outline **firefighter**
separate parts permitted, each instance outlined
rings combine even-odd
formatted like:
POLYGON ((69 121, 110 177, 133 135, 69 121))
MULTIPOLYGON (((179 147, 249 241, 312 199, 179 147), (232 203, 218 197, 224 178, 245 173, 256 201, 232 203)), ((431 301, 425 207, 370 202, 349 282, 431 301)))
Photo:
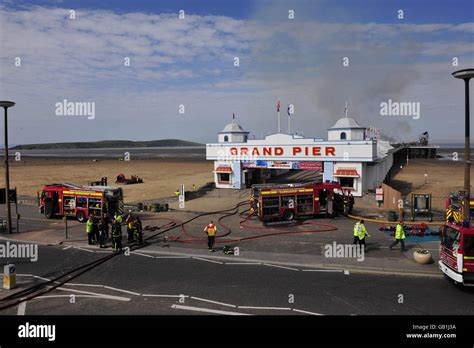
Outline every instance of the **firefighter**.
POLYGON ((212 220, 204 229, 204 232, 206 232, 208 237, 208 247, 210 252, 212 252, 214 251, 213 246, 214 245, 217 228, 214 224, 212 220))
POLYGON ((135 219, 135 238, 137 242, 139 245, 143 244, 143 228, 141 220, 138 215, 135 219))
POLYGON ((405 233, 403 226, 403 222, 401 219, 397 225, 396 224, 395 236, 395 240, 394 242, 390 244, 389 249, 392 250, 392 248, 400 242, 401 246, 401 252, 403 252, 406 250, 404 240, 406 236, 405 233))
POLYGON ((99 243, 100 238, 99 221, 98 217, 94 212, 92 215, 93 226, 92 224, 93 233, 94 243, 99 243))
POLYGON ((352 244, 358 244, 364 247, 364 253, 365 251, 365 238, 366 236, 370 237, 370 236, 367 231, 364 224, 364 220, 361 220, 355 224, 354 229, 354 243, 352 244))
POLYGON ((122 232, 121 225, 118 221, 114 219, 112 222, 112 240, 113 250, 116 251, 121 251, 122 249, 122 232))
POLYGON ((129 243, 133 242, 134 241, 134 237, 135 223, 134 218, 132 215, 131 211, 129 211, 129 213, 125 221, 127 225, 127 239, 129 243))
POLYGON ((180 190, 179 189, 175 191, 175 196, 178 197, 179 197, 180 193, 180 190))
POLYGON ((100 237, 99 235, 100 248, 104 248, 106 247, 106 243, 108 236, 108 224, 106 216, 104 214, 101 219, 99 225, 99 231, 100 237))
POLYGON ((117 211, 114 216, 115 221, 120 224, 122 223, 122 216, 117 212, 119 211, 117 211))
POLYGON ((94 244, 93 241, 94 238, 93 233, 93 221, 92 216, 89 216, 89 217, 86 223, 86 231, 88 239, 88 245, 92 245, 94 244))

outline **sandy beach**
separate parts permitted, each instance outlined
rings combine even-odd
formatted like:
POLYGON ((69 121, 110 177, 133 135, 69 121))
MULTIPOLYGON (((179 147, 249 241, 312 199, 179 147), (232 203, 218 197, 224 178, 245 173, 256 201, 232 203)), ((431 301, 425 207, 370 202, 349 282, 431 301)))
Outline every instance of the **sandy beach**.
MULTIPOLYGON (((463 190, 464 184, 464 163, 459 161, 433 160, 423 159, 411 159, 408 164, 400 171, 395 176, 389 185, 400 191, 410 199, 412 193, 432 193, 432 205, 435 210, 442 211, 445 209, 445 199, 449 193, 463 190), (425 173, 427 175, 425 181, 425 173)), ((471 168, 471 193, 473 189, 474 177, 474 168, 471 168)))
MULTIPOLYGON (((122 187, 124 192, 124 199, 126 203, 144 202, 174 195, 180 184, 184 184, 187 190, 192 188, 193 183, 199 187, 213 180, 212 170, 213 165, 212 161, 183 159, 158 159, 122 161, 114 160, 103 160, 95 162, 91 160, 68 159, 25 158, 20 162, 11 161, 10 170, 10 184, 12 188, 17 187, 19 196, 31 198, 35 198, 37 194, 45 184, 66 182, 83 185, 87 185, 94 181, 98 181, 105 175, 108 179, 108 185, 122 187), (143 179, 144 183, 131 185, 116 185, 115 181, 118 174, 123 174, 128 178, 132 175, 136 175, 143 179)), ((4 176, 1 175, 0 185, 4 186, 4 176)))

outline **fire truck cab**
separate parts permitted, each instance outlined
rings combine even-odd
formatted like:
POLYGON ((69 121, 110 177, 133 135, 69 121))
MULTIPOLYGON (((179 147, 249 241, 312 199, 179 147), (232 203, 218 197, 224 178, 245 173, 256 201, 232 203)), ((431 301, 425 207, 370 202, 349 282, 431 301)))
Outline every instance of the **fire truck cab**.
POLYGON ((99 215, 105 213, 109 216, 113 215, 117 212, 123 211, 123 198, 122 189, 105 186, 82 186, 66 183, 54 184, 44 186, 39 199, 39 211, 47 218, 52 218, 56 216, 71 216, 76 217, 79 222, 85 222, 90 215, 99 215))
MULTIPOLYGON (((464 206, 461 195, 451 194, 446 203, 446 214, 447 222, 441 229, 440 257, 439 264, 440 270, 457 284, 461 284, 467 286, 474 286, 474 224, 466 221, 462 221, 464 206)), ((472 220, 474 213, 474 197, 471 196, 469 201, 470 205, 470 215, 472 220)))
POLYGON ((315 184, 310 184, 252 185, 251 210, 257 214, 260 220, 264 221, 281 220, 291 221, 299 217, 312 217, 316 215, 323 215, 329 217, 335 217, 338 212, 343 212, 344 208, 344 201, 343 190, 339 183, 319 183, 315 184))

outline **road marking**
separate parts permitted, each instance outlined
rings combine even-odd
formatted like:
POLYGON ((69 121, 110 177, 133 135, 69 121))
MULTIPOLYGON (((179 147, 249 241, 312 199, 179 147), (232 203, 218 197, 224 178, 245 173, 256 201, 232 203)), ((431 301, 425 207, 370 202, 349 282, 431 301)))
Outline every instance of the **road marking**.
POLYGON ((154 256, 148 255, 141 253, 135 252, 131 252, 131 254, 133 254, 146 257, 153 258, 154 258, 154 256))
POLYGON ((93 292, 86 291, 73 289, 70 289, 59 287, 56 289, 63 291, 72 292, 76 292, 82 294, 93 295, 103 297, 103 298, 114 299, 122 301, 130 301, 130 298, 117 296, 104 294, 93 292))
POLYGON ((287 269, 297 271, 299 271, 299 269, 288 267, 282 266, 271 264, 263 263, 264 266, 266 266, 280 268, 287 269))
POLYGON ((104 286, 105 285, 94 284, 90 284, 74 283, 67 283, 63 285, 72 286, 76 286, 93 287, 99 287, 103 288, 104 286))
POLYGON ((41 279, 46 281, 50 281, 50 279, 39 276, 33 275, 34 279, 35 278, 41 279))
POLYGON ((191 257, 194 259, 205 261, 213 263, 222 264, 223 264, 223 262, 215 261, 207 259, 196 257, 191 257))
POLYGON ((142 297, 161 297, 178 298, 187 298, 190 296, 188 295, 169 295, 151 294, 143 294, 142 297))
POLYGON ((72 248, 72 246, 70 245, 68 246, 67 246, 64 248, 62 249, 65 250, 72 248))
MULTIPOLYGON (((106 299, 122 301, 128 301, 131 299, 125 299, 125 300, 118 298, 111 297, 99 295, 74 295, 75 297, 80 298, 91 298, 106 299)), ((35 299, 56 298, 69 298, 72 296, 70 295, 45 295, 41 296, 35 297, 35 299)))
POLYGON ((332 272, 336 273, 343 272, 343 270, 333 270, 317 269, 304 269, 301 271, 314 272, 332 272))
POLYGON ((227 265, 261 265, 261 263, 255 263, 247 262, 249 263, 243 262, 237 262, 233 263, 229 262, 224 263, 227 265))
POLYGON ((291 308, 283 307, 266 307, 248 306, 238 306, 238 308, 247 309, 253 309, 270 310, 284 310, 291 311, 291 308))
POLYGON ((191 299, 193 299, 206 302, 212 303, 220 305, 225 306, 236 308, 237 306, 235 305, 219 302, 206 299, 195 297, 191 296, 191 299))
POLYGON ((78 247, 74 247, 72 248, 88 252, 92 253, 96 252, 94 250, 90 250, 85 248, 78 247))
POLYGON ((160 259, 177 259, 184 258, 182 259, 187 258, 192 258, 189 256, 155 256, 155 258, 160 259))
POLYGON ((141 294, 134 292, 126 290, 116 288, 107 286, 104 286, 104 288, 114 290, 121 292, 127 293, 138 296, 141 296, 141 294))
POLYGON ((249 315, 251 314, 235 312, 218 310, 203 308, 189 306, 185 306, 173 304, 170 308, 178 309, 194 311, 212 313, 216 314, 229 315, 249 315))
POLYGON ((293 308, 292 310, 296 312, 298 312, 312 315, 323 316, 324 314, 312 312, 296 309, 293 308))
MULTIPOLYGON (((17 274, 16 276, 33 277, 33 275, 31 274, 17 274)), ((1 274, 2 276, 4 275, 2 274, 1 274)))
POLYGON ((348 270, 344 270, 344 275, 350 275, 350 271, 348 270))
POLYGON ((27 301, 23 301, 25 302, 21 302, 18 307, 17 315, 25 315, 26 307, 26 305, 27 301))

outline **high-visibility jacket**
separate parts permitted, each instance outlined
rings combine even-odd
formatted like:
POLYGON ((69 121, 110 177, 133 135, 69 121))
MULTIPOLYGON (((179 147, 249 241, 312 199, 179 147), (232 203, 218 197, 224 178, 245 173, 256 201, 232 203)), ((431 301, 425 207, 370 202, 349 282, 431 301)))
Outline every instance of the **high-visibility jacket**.
POLYGON ((114 218, 119 224, 122 223, 123 219, 122 218, 119 214, 115 214, 114 218))
POLYGON ((205 231, 207 232, 208 236, 215 236, 216 234, 217 227, 213 224, 211 223, 207 225, 204 230, 205 231))
POLYGON ((86 225, 86 231, 87 233, 91 233, 93 229, 93 221, 89 220, 87 220, 86 225))
POLYGON ((401 224, 397 224, 396 228, 395 239, 405 239, 405 232, 402 225, 401 224))
POLYGON ((354 236, 360 237, 359 238, 360 240, 364 239, 367 234, 368 236, 368 233, 366 229, 364 224, 358 223, 356 223, 354 227, 354 236))

